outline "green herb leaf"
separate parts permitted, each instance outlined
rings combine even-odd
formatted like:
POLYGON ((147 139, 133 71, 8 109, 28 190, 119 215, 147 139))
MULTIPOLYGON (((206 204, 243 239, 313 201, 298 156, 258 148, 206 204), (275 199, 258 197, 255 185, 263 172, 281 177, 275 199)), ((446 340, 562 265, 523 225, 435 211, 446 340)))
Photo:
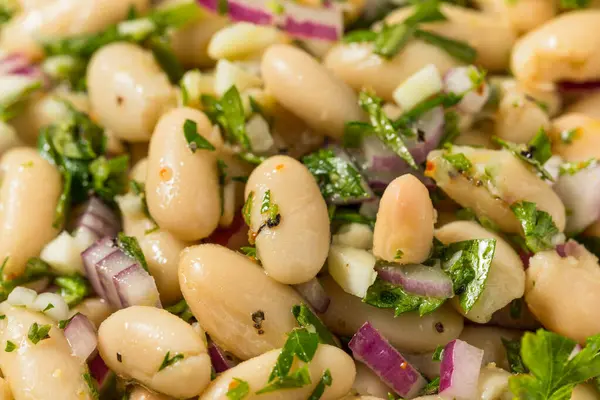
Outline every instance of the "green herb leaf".
POLYGON ((17 347, 12 341, 8 340, 6 343, 5 350, 5 352, 10 352, 14 351, 17 347))
POLYGON ((443 14, 439 8, 440 4, 439 0, 421 0, 417 2, 414 2, 415 8, 412 15, 408 17, 405 21, 405 23, 410 24, 416 24, 428 22, 435 22, 447 20, 446 16, 443 14))
POLYGON ((248 246, 243 246, 245 247, 241 247, 240 250, 243 254, 249 257, 256 259, 258 259, 256 247, 248 246))
POLYGON ((330 216, 331 221, 342 222, 358 223, 368 225, 373 229, 375 224, 375 219, 369 218, 362 215, 355 211, 346 209, 341 209, 337 208, 333 210, 330 216))
POLYGON ((82 375, 84 380, 86 383, 90 392, 90 394, 94 400, 98 400, 100 396, 95 379, 93 378, 89 372, 87 372, 82 375))
POLYGON ((277 378, 273 381, 263 388, 256 392, 256 394, 264 394, 283 389, 288 389, 299 388, 307 385, 311 383, 310 375, 307 364, 286 376, 277 378))
POLYGON ((92 176, 94 191, 107 202, 112 202, 113 198, 118 194, 125 193, 127 186, 127 175, 129 168, 129 158, 128 154, 108 159, 102 155, 89 164, 89 170, 92 176))
POLYGON ((586 161, 568 162, 561 164, 559 168, 559 175, 561 176, 566 174, 570 175, 574 175, 582 170, 586 169, 590 167, 596 166, 598 162, 596 158, 591 158, 586 161))
POLYGON ((211 151, 215 151, 215 147, 211 143, 198 133, 197 128, 197 123, 187 118, 183 126, 184 135, 186 140, 188 144, 189 149, 194 153, 199 149, 203 149, 211 151))
POLYGON ((384 24, 381 30, 378 34, 374 42, 373 52, 376 54, 388 59, 392 58, 403 48, 413 35, 415 29, 413 26, 403 23, 398 23, 400 24, 388 25, 384 24))
POLYGON ((342 39, 342 42, 347 43, 352 43, 371 42, 375 41, 378 37, 378 33, 370 30, 356 30, 348 32, 342 39))
POLYGON ((578 128, 574 128, 570 129, 564 130, 560 132, 560 139, 563 143, 567 144, 571 144, 572 142, 576 137, 578 132, 578 128))
MULTIPOLYGON (((287 377, 289 373, 295 356, 305 362, 310 362, 316 352, 319 342, 319 335, 311 332, 305 328, 293 329, 288 335, 288 338, 285 343, 274 367, 270 374, 268 382, 270 383, 277 379, 281 380, 287 377)), ((261 392, 267 388, 265 388, 258 392, 261 392)))
POLYGON ((24 285, 28 283, 45 277, 49 277, 53 276, 50 266, 39 258, 35 257, 28 259, 23 274, 11 280, 5 280, 3 276, 3 270, 9 261, 9 257, 6 257, 0 267, 0 301, 6 300, 6 299, 10 293, 15 287, 24 285))
POLYGON ((28 332, 28 337, 30 341, 34 344, 36 344, 42 340, 49 338, 49 332, 51 328, 50 324, 43 325, 39 325, 35 321, 31 326, 28 332))
POLYGON ((185 299, 182 299, 177 303, 169 307, 165 308, 165 310, 179 317, 185 321, 189 323, 194 317, 185 299))
POLYGON ((320 380, 313 391, 310 395, 307 400, 319 400, 322 396, 326 388, 331 386, 333 381, 330 370, 326 369, 323 374, 320 380))
POLYGON ((537 209, 535 203, 524 201, 511 205, 511 209, 514 214, 520 223, 523 231, 527 248, 534 253, 554 248, 561 238, 561 234, 548 213, 537 209))
POLYGON ((397 248, 394 258, 395 261, 401 260, 404 255, 404 252, 402 250, 398 249, 397 248))
POLYGON ((229 384, 229 388, 225 396, 230 400, 241 400, 245 398, 249 393, 250 388, 248 382, 238 378, 233 378, 231 383, 229 384))
POLYGON ((511 373, 518 374, 522 374, 530 372, 524 365, 521 356, 521 340, 509 340, 502 337, 501 339, 504 346, 511 373))
POLYGON ((437 346, 433 354, 432 355, 432 361, 440 362, 441 361, 443 356, 444 346, 437 346))
POLYGON ((319 342, 321 343, 339 347, 338 343, 335 341, 334 337, 317 316, 304 304, 292 306, 292 313, 300 326, 304 328, 315 330, 319 338, 319 342))
POLYGON ((260 210, 262 215, 266 216, 267 220, 266 222, 267 226, 271 227, 278 226, 280 218, 279 209, 278 205, 271 200, 271 191, 267 190, 264 194, 260 210))
POLYGON ((542 127, 534 138, 526 145, 513 143, 505 141, 497 137, 491 138, 499 145, 508 150, 515 156, 531 166, 540 174, 543 179, 553 180, 552 176, 544 169, 543 164, 552 156, 550 140, 543 129, 542 127))
POLYGON ((52 303, 48 303, 46 307, 41 311, 44 312, 45 312, 50 310, 54 308, 54 305, 52 303))
POLYGON ((469 159, 462 153, 457 153, 455 154, 443 154, 443 158, 447 161, 459 172, 463 173, 468 173, 472 170, 473 166, 469 159))
POLYGON ((69 276, 57 276, 52 282, 60 288, 59 293, 63 298, 69 307, 73 307, 80 303, 86 297, 91 293, 89 282, 82 276, 76 274, 69 276))
POLYGON ((373 130, 372 126, 368 123, 363 122, 359 121, 351 121, 345 123, 344 129, 344 133, 342 139, 342 143, 343 147, 350 148, 358 148, 361 144, 364 137, 373 134, 373 130))
POLYGON ((434 311, 442 305, 447 299, 443 298, 425 297, 407 293, 401 286, 396 286, 378 277, 373 284, 368 288, 367 293, 363 300, 367 304, 380 308, 394 308, 396 317, 397 316, 407 312, 418 311, 420 316, 428 314, 434 311))
POLYGON ((148 266, 144 255, 142 251, 136 238, 132 236, 126 236, 123 232, 119 232, 117 239, 119 248, 129 256, 133 258, 148 272, 148 266))
POLYGON ((422 396, 433 395, 437 394, 439 390, 440 381, 440 377, 436 377, 425 386, 422 390, 421 394, 422 396))
MULTIPOLYGON (((151 221, 155 225, 156 229, 158 226, 156 222, 151 215, 148 208, 146 195, 145 190, 145 184, 141 182, 132 179, 129 182, 129 187, 131 192, 135 195, 139 197, 141 202, 142 207, 142 211, 145 217, 151 221)), ((147 231, 146 234, 150 232, 147 231)))
POLYGON ((251 216, 253 204, 254 196, 254 191, 251 191, 248 195, 247 199, 246 200, 242 209, 242 214, 245 222, 247 226, 251 227, 251 216))
POLYGON ((245 114, 242 101, 238 89, 234 86, 233 86, 225 92, 220 100, 222 108, 223 116, 227 122, 226 131, 234 137, 244 150, 252 150, 250 141, 246 133, 245 122, 245 114))
POLYGON ((161 364, 158 370, 159 372, 168 367, 176 363, 184 358, 183 354, 176 353, 171 359, 170 356, 170 351, 168 351, 165 355, 161 364))
POLYGON ((414 32, 414 36, 430 44, 440 48, 456 59, 465 63, 470 64, 474 63, 477 57, 477 51, 467 43, 442 36, 432 32, 418 29, 414 32))
POLYGON ((591 0, 560 0, 560 7, 563 9, 579 9, 588 7, 591 3, 591 0))

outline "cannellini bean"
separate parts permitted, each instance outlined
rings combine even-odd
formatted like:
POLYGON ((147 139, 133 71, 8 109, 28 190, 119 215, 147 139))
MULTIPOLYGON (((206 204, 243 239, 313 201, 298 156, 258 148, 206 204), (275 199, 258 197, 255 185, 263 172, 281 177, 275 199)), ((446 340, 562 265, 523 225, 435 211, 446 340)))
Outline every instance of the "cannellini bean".
POLYGON ((273 156, 262 163, 250 174, 245 191, 246 200, 252 195, 250 210, 250 228, 255 239, 258 257, 268 275, 279 282, 287 284, 299 284, 314 278, 324 264, 328 254, 330 237, 330 226, 327 207, 313 176, 303 164, 288 156, 273 156), (278 208, 278 218, 262 211, 265 201, 278 208), (278 221, 274 226, 269 226, 270 221, 278 221))
POLYGON ((56 327, 53 320, 39 312, 35 312, 19 307, 9 307, 2 310, 7 317, 0 321, 0 343, 4 347, 9 340, 18 348, 11 352, 0 351, 0 367, 5 378, 8 382, 13 396, 17 399, 53 400, 58 398, 66 400, 78 400, 93 399, 83 376, 87 371, 87 366, 78 357, 71 355, 71 349, 61 330, 56 327), (34 322, 40 326, 48 324, 53 325, 48 333, 50 337, 42 340, 35 344, 28 338, 28 333, 34 322))
POLYGON ((571 113, 575 113, 584 114, 588 116, 593 118, 600 119, 600 91, 596 91, 591 93, 587 93, 580 99, 574 103, 569 106, 566 111, 567 114, 571 113))
MULTIPOLYGON (((511 50, 516 38, 515 32, 509 21, 492 14, 484 13, 478 11, 448 4, 443 4, 440 8, 448 21, 420 25, 424 29, 457 40, 465 42, 477 50, 477 58, 476 63, 489 70, 496 71, 502 71, 508 67, 511 50)), ((385 21, 389 24, 402 22, 413 13, 414 7, 405 7, 398 9, 387 16, 385 21)))
POLYGON ((279 283, 269 278, 259 266, 246 257, 221 246, 210 244, 204 244, 187 248, 181 254, 179 268, 179 277, 182 293, 197 320, 216 343, 239 358, 248 359, 284 345, 286 334, 297 325, 291 311, 292 306, 304 302, 291 287, 279 283))
POLYGON ((553 140, 553 153, 559 155, 566 161, 586 161, 591 158, 600 158, 600 120, 583 114, 571 113, 567 113, 558 118, 553 121, 553 127, 551 132, 551 136, 553 140), (561 133, 571 131, 572 129, 574 133, 568 143, 561 139, 561 133))
POLYGON ((93 111, 97 116, 101 124, 112 131, 118 138, 132 142, 143 142, 149 140, 156 123, 164 112, 175 105, 175 92, 170 83, 167 76, 154 59, 151 53, 134 44, 126 43, 115 43, 103 47, 94 54, 87 69, 87 83, 89 96, 93 111))
POLYGON ((494 142, 492 140, 492 134, 486 129, 469 129, 461 132, 454 142, 454 144, 461 146, 484 147, 489 148, 494 146, 494 142))
POLYGON ((459 304, 458 297, 453 298, 452 303, 455 308, 468 319, 480 323, 488 322, 494 312, 509 304, 512 300, 523 296, 525 284, 525 275, 523 265, 519 256, 503 238, 496 234, 489 231, 472 221, 457 221, 446 225, 436 231, 435 237, 445 244, 466 240, 479 239, 496 239, 496 247, 494 256, 483 291, 480 298, 473 306, 470 311, 465 313, 459 304))
POLYGON ((0 162, 0 170, 2 174, 2 185, 0 189, 0 260, 7 260, 3 273, 5 279, 12 279, 19 276, 23 273, 27 260, 31 257, 38 256, 43 247, 55 237, 59 231, 53 227, 55 211, 62 188, 61 177, 56 167, 41 157, 35 149, 29 148, 15 148, 4 154, 0 162))
POLYGON ((149 0, 132 0, 128 1, 116 0, 47 0, 26 8, 9 21, 3 28, 0 38, 0 49, 10 52, 18 52, 36 60, 43 56, 43 51, 39 43, 39 39, 57 38, 71 36, 79 34, 99 32, 112 24, 124 19, 132 6, 140 13, 144 13, 149 6, 149 0))
POLYGON ((301 50, 288 45, 273 45, 265 53, 262 60, 261 71, 266 87, 282 105, 297 115, 316 131, 338 139, 342 136, 345 122, 364 119, 363 114, 359 106, 356 94, 343 82, 324 67, 308 54, 301 50))
POLYGON ((271 132, 276 148, 280 151, 285 151, 290 157, 299 158, 321 147, 324 141, 324 136, 313 130, 302 120, 280 105, 275 103, 273 114, 273 123, 271 132))
POLYGON ((359 223, 349 223, 341 226, 336 233, 332 237, 332 244, 354 247, 354 248, 368 250, 372 248, 373 242, 373 231, 368 225, 359 223))
POLYGON ((165 310, 152 307, 135 306, 120 310, 113 314, 101 324, 98 333, 98 349, 107 366, 119 376, 134 379, 151 389, 176 398, 187 398, 199 395, 210 382, 211 362, 204 342, 191 326, 181 319, 165 310), (171 359, 180 354, 184 357, 166 366, 164 364, 167 358, 171 359))
POLYGON ((458 61, 439 48, 420 41, 411 41, 396 55, 392 59, 386 60, 373 53, 373 45, 366 43, 337 44, 325 56, 324 65, 353 89, 359 90, 365 87, 371 88, 379 96, 388 101, 393 101, 393 93, 396 88, 409 77, 429 64, 435 65, 441 74, 445 74, 450 68, 460 65, 458 61))
POLYGON ((8 383, 4 378, 0 378, 0 400, 14 400, 10 387, 8 383))
MULTIPOLYGON (((266 386, 271 371, 276 362, 281 350, 273 350, 244 362, 226 371, 217 377, 203 394, 199 398, 199 400, 211 400, 224 399, 231 384, 235 384, 234 378, 246 381, 249 385, 250 391, 245 400, 261 399, 270 400, 303 400, 309 397, 326 369, 330 370, 332 381, 331 386, 326 388, 320 400, 337 400, 349 391, 356 373, 353 359, 339 348, 333 346, 320 344, 313 358, 308 365, 311 380, 311 384, 306 385, 301 388, 295 389, 278 390, 260 395, 254 393, 266 386)), ((304 363, 296 360, 292 370, 302 367, 304 363)))
POLYGON ((597 306, 600 295, 600 269, 598 263, 598 259, 578 244, 574 255, 562 258, 553 250, 538 253, 530 259, 530 265, 526 272, 526 280, 525 299, 530 310, 546 328, 584 344, 587 337, 600 333, 600 324, 599 311, 597 306))
POLYGON ((525 33, 536 28, 554 17, 557 11, 556 6, 553 1, 541 0, 524 0, 515 2, 500 0, 474 0, 483 12, 488 13, 497 18, 506 18, 511 24, 514 30, 519 34, 525 33))
POLYGON ((529 330, 534 331, 541 327, 540 323, 538 322, 525 303, 524 300, 520 299, 517 305, 510 304, 499 310, 493 314, 492 318, 489 322, 489 324, 503 328, 514 329, 529 330))
POLYGON ((522 336, 522 332, 516 330, 512 330, 486 326, 475 326, 466 326, 463 330, 459 338, 473 346, 483 350, 484 354, 482 362, 482 367, 492 362, 504 369, 509 369, 509 365, 507 360, 505 348, 501 339, 512 340, 517 340, 522 336))
POLYGON ((600 35, 589 35, 589 31, 594 31, 600 23, 600 10, 589 10, 564 13, 530 32, 517 41, 512 52, 511 69, 514 75, 519 81, 534 84, 540 84, 562 80, 581 81, 597 79, 600 75, 600 55, 597 50, 600 45, 600 35))
POLYGON ((587 383, 583 383, 578 385, 574 387, 570 400, 597 400, 600 398, 600 394, 597 389, 592 386, 591 384, 587 383))
POLYGON ((224 58, 230 60, 241 60, 249 57, 258 55, 271 45, 285 42, 287 37, 274 27, 257 25, 245 22, 239 22, 222 28, 211 37, 208 47, 208 54, 212 59, 217 60, 224 58))
POLYGON ((74 307, 70 312, 69 317, 71 317, 79 312, 84 315, 98 328, 102 322, 112 314, 115 310, 107 301, 99 297, 85 298, 81 303, 74 307))
POLYGON ((141 386, 135 386, 133 390, 129 394, 128 400, 171 400, 174 398, 159 393, 153 392, 141 386))
POLYGON ((209 55, 209 45, 212 39, 217 32, 227 26, 229 20, 224 17, 205 13, 206 15, 200 20, 187 25, 184 27, 173 32, 170 40, 171 46, 175 55, 181 64, 187 68, 200 67, 204 68, 213 66, 215 62, 209 55))
POLYGON ((323 321, 333 333, 343 336, 351 336, 363 325, 365 321, 369 321, 392 345, 402 351, 417 353, 432 351, 439 345, 443 345, 458 337, 463 328, 463 318, 449 306, 444 306, 434 312, 421 317, 416 313, 405 313, 395 318, 393 310, 377 308, 362 302, 360 298, 346 293, 336 284, 331 277, 327 276, 320 280, 331 300, 330 305, 326 313, 320 315, 323 321))
POLYGON ((211 123, 205 115, 199 111, 189 108, 177 108, 162 116, 156 127, 150 145, 146 183, 147 202, 150 213, 161 228, 167 230, 181 240, 198 240, 209 236, 217 226, 220 218, 220 191, 219 187, 216 151, 198 149, 195 153, 191 151, 184 135, 183 126, 186 120, 196 121, 198 133, 218 148, 221 147, 221 139, 217 131, 213 131, 211 123))
POLYGON ((454 146, 452 153, 463 153, 473 163, 474 176, 468 178, 461 174, 456 173, 451 166, 443 157, 444 151, 436 150, 429 153, 427 164, 426 175, 433 178, 441 189, 451 198, 462 206, 473 209, 476 214, 490 219, 497 224, 502 231, 513 233, 521 232, 520 224, 510 209, 510 205, 522 201, 534 202, 538 209, 550 214, 558 229, 562 232, 565 226, 566 218, 564 205, 548 184, 535 175, 525 164, 508 151, 504 150, 493 150, 454 146))
POLYGON ((479 395, 481 400, 512 400, 513 396, 509 388, 509 379, 512 375, 505 370, 496 367, 494 363, 487 365, 480 370, 480 374, 478 384, 479 395))
POLYGON ((427 188, 417 178, 410 174, 406 174, 397 178, 388 185, 381 199, 374 230, 373 253, 376 257, 392 262, 396 261, 403 264, 420 263, 426 260, 429 256, 433 237, 434 221, 434 209, 427 188))
POLYGON ((356 371, 356 376, 352 388, 354 391, 360 395, 369 395, 383 398, 387 398, 387 393, 393 393, 393 390, 388 386, 369 368, 364 364, 357 362, 355 363, 356 371))

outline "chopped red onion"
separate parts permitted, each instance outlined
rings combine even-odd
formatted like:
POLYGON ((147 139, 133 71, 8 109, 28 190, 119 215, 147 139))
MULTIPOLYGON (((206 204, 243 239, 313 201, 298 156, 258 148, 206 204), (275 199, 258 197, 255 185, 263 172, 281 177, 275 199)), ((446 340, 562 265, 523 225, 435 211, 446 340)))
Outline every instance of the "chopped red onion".
POLYGON ((313 278, 307 282, 300 284, 292 285, 296 290, 310 305, 316 311, 320 313, 325 313, 329 306, 331 300, 325 291, 323 287, 317 278, 313 278))
POLYGON ((351 350, 355 359, 364 363, 380 377, 384 383, 392 388, 397 394, 406 399, 411 399, 417 396, 422 389, 426 385, 426 381, 421 375, 382 335, 367 321, 356 333, 352 338, 348 345, 351 350))
POLYGON ((228 0, 228 10, 229 16, 232 20, 241 21, 245 21, 260 25, 269 25, 273 24, 274 17, 273 12, 269 9, 268 0, 228 0))
POLYGON ((582 231, 600 217, 600 184, 600 166, 593 166, 583 169, 572 175, 568 174, 563 174, 553 186, 553 189, 561 199, 567 209, 571 212, 567 219, 567 224, 565 230, 568 233, 576 233, 582 231))
POLYGON ((237 250, 244 246, 248 246, 248 229, 242 216, 239 212, 235 214, 232 224, 226 228, 219 228, 206 239, 206 242, 218 244, 233 250, 237 250))
POLYGON ((446 74, 444 78, 444 91, 461 95, 463 95, 462 100, 458 103, 457 108, 466 113, 473 114, 478 113, 486 103, 489 97, 490 92, 489 87, 485 82, 476 86, 472 80, 470 74, 474 67, 469 65, 468 67, 458 67, 450 69, 446 74))
POLYGON ((73 355, 78 357, 85 362, 96 354, 98 342, 96 330, 94 326, 85 315, 77 312, 69 321, 64 330, 64 334, 72 350, 73 355))
POLYGON ((109 376, 111 376, 112 372, 105 363, 99 354, 90 360, 88 364, 91 376, 97 381, 100 387, 102 386, 109 376))
POLYGON ((113 277, 113 282, 119 297, 121 303, 124 308, 132 306, 152 306, 162 308, 157 287, 154 278, 137 263, 123 270, 113 277))
POLYGON ((449 276, 437 267, 431 267, 419 264, 403 265, 387 263, 376 267, 376 270, 380 278, 396 285, 400 285, 407 292, 423 296, 429 296, 443 298, 449 298, 453 296, 453 286, 452 281, 449 276))
POLYGON ((214 369, 216 373, 221 373, 229 369, 234 367, 241 362, 241 361, 231 354, 227 352, 222 349, 215 343, 209 338, 207 350, 211 360, 214 369))
POLYGON ((458 400, 470 400, 476 398, 478 391, 478 383, 483 355, 484 351, 458 339, 454 339, 445 346, 440 367, 440 381, 439 392, 440 396, 452 398, 458 400))
POLYGON ((600 90, 600 80, 594 80, 590 81, 578 82, 570 81, 566 81, 558 82, 557 86, 560 92, 586 92, 591 91, 600 90))
POLYGON ((415 125, 416 130, 422 135, 422 140, 407 143, 410 152, 417 164, 420 164, 426 161, 427 155, 438 146, 444 133, 445 114, 444 113, 443 107, 439 106, 430 110, 421 116, 417 121, 415 125))
POLYGON ((29 66, 30 66, 30 62, 25 55, 18 53, 12 53, 0 57, 0 76, 13 74, 17 71, 29 66))
POLYGON ((129 267, 138 263, 135 260, 121 250, 117 249, 111 253, 96 264, 96 268, 98 272, 99 279, 105 294, 104 298, 116 308, 124 308, 114 283, 113 278, 129 267))
POLYGON ((98 198, 93 196, 81 206, 74 213, 76 221, 72 230, 74 230, 80 227, 84 227, 93 232, 99 237, 103 237, 108 236, 113 237, 117 235, 120 230, 120 221, 115 212, 106 205, 98 198))
POLYGON ((534 253, 527 251, 526 251, 523 249, 519 249, 518 252, 518 254, 523 264, 524 268, 528 268, 529 266, 530 259, 534 254, 534 253))
POLYGON ((106 237, 98 241, 88 248, 82 253, 82 257, 87 277, 97 295, 104 298, 105 296, 105 292, 100 281, 96 265, 100 261, 107 256, 117 250, 117 248, 112 238, 106 237))

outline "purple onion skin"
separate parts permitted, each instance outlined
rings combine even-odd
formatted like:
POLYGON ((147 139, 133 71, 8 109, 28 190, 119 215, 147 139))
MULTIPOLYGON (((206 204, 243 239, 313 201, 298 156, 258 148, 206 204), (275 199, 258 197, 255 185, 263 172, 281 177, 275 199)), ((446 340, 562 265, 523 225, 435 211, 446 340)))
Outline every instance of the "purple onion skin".
POLYGON ((210 340, 207 350, 216 373, 221 373, 237 365, 240 361, 229 355, 211 340, 210 340))
POLYGON ((330 305, 331 300, 320 283, 317 278, 314 278, 309 281, 301 284, 293 285, 294 289, 319 313, 325 313, 330 305))
POLYGON ((111 253, 117 250, 113 240, 111 238, 105 237, 96 242, 89 247, 82 253, 82 257, 87 276, 94 290, 97 295, 104 298, 105 294, 96 268, 96 264, 111 253))
POLYGON ((456 338, 445 346, 440 367, 440 379, 439 394, 443 397, 453 398, 457 400, 470 400, 476 397, 480 370, 483 358, 484 351, 456 338))
POLYGON ((454 369, 454 361, 451 355, 454 350, 456 343, 456 339, 447 344, 444 348, 444 356, 442 359, 440 366, 440 380, 439 391, 441 392, 449 388, 452 384, 454 369), (446 356, 447 353, 450 356, 446 356))
POLYGON ((563 81, 558 83, 558 87, 559 91, 564 92, 580 92, 600 90, 600 80, 595 80, 593 81, 578 82, 570 81, 563 81))
POLYGON ((90 360, 88 364, 91 376, 98 382, 99 386, 102 386, 107 377, 111 374, 111 371, 105 363, 99 354, 90 360))
POLYGON ((87 348, 92 347, 91 351, 87 354, 77 354, 74 350, 82 350, 73 348, 74 354, 83 359, 88 360, 97 353, 97 337, 96 330, 94 326, 84 314, 77 313, 67 324, 64 330, 64 334, 71 347, 74 345, 73 340, 80 336, 78 331, 84 330, 89 332, 91 337, 92 335, 94 339, 93 347, 92 345, 87 348))

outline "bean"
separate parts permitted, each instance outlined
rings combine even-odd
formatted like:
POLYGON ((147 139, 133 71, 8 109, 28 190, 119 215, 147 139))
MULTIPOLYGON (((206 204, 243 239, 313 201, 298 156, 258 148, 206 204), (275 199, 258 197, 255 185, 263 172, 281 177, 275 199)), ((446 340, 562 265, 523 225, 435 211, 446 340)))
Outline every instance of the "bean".
POLYGON ((432 351, 439 345, 444 345, 448 342, 458 337, 463 328, 463 318, 449 306, 444 306, 434 312, 421 317, 416 313, 406 313, 394 318, 394 311, 387 309, 380 309, 363 303, 360 298, 345 293, 335 282, 331 277, 324 277, 321 282, 331 299, 330 305, 326 313, 320 315, 323 321, 333 333, 343 336, 351 336, 368 320, 395 347, 402 351, 417 353, 432 351))
POLYGON ((216 151, 198 149, 193 154, 184 136, 183 126, 186 120, 196 121, 198 133, 217 147, 221 147, 221 139, 217 132, 213 131, 211 123, 203 113, 190 108, 178 108, 167 113, 158 122, 151 140, 148 161, 146 184, 146 194, 149 211, 160 227, 167 230, 179 239, 189 241, 202 239, 210 235, 218 225, 220 214, 220 191, 219 187, 216 151))
POLYGON ((473 346, 483 350, 484 354, 482 362, 482 366, 486 366, 490 363, 494 363, 501 368, 509 370, 509 366, 506 355, 506 351, 501 339, 512 340, 517 340, 522 336, 522 332, 516 330, 512 330, 493 327, 474 325, 476 326, 466 326, 463 330, 459 338, 473 346))
POLYGON ((369 395, 383 398, 387 398, 387 393, 393 393, 393 390, 388 386, 369 368, 365 365, 359 362, 355 362, 356 372, 356 376, 352 388, 357 394, 364 395, 369 395))
POLYGON ((0 399, 3 400, 14 400, 10 387, 8 383, 4 378, 0 378, 0 399))
POLYGON ((460 306, 457 297, 453 299, 452 303, 455 308, 468 319, 480 323, 488 322, 491 318, 493 313, 507 305, 513 300, 523 296, 525 283, 525 277, 524 268, 519 256, 503 238, 496 234, 489 231, 472 221, 457 221, 446 225, 436 231, 435 235, 437 239, 446 244, 465 240, 480 239, 496 239, 496 247, 494 256, 483 291, 480 297, 469 312, 465 313, 460 306))
MULTIPOLYGON (((244 362, 218 376, 204 393, 200 396, 198 400, 212 400, 223 399, 236 378, 247 382, 250 390, 245 400, 259 399, 272 400, 303 400, 308 398, 321 378, 324 370, 329 369, 332 379, 331 386, 325 389, 321 400, 337 400, 349 391, 356 373, 353 360, 344 352, 337 347, 321 344, 318 348, 308 367, 311 379, 309 384, 297 389, 278 390, 264 394, 258 395, 254 393, 267 385, 268 377, 281 351, 280 349, 273 350, 244 362)), ((305 363, 298 362, 298 369, 305 363)))
POLYGON ((478 216, 487 218, 494 222, 502 231, 512 233, 521 233, 521 227, 518 221, 510 209, 510 205, 522 201, 534 202, 538 209, 549 213, 560 232, 564 230, 566 220, 565 209, 559 197, 553 192, 551 188, 510 152, 493 150, 453 146, 452 154, 462 153, 469 159, 473 166, 473 171, 485 171, 488 176, 482 176, 466 177, 462 174, 458 174, 443 157, 444 151, 436 150, 429 153, 428 157, 426 175, 433 178, 441 189, 452 199, 464 207, 472 209, 478 216))
POLYGON ((510 400, 514 398, 509 388, 509 379, 512 375, 504 369, 497 368, 494 364, 490 364, 481 369, 478 384, 479 398, 482 400, 494 399, 501 400, 510 400))
POLYGON ((303 301, 294 290, 269 278, 259 266, 243 255, 218 245, 210 244, 203 244, 187 248, 182 252, 179 265, 179 278, 182 292, 192 312, 201 325, 217 344, 241 359, 248 359, 273 349, 282 347, 286 339, 286 333, 297 326, 290 309, 303 301))
POLYGON ((125 18, 131 6, 135 7, 136 11, 143 14, 149 6, 149 0, 132 0, 128 1, 116 0, 50 0, 48 1, 35 1, 21 13, 12 18, 3 28, 0 38, 0 48, 8 53, 13 52, 21 53, 37 61, 44 55, 39 38, 61 38, 80 34, 100 32, 108 26, 125 18))
POLYGON ((71 317, 79 312, 84 315, 98 328, 103 321, 111 315, 114 311, 113 307, 105 300, 99 297, 94 297, 85 299, 71 310, 69 317, 71 317))
POLYGON ((140 386, 135 386, 135 388, 131 391, 129 395, 128 400, 172 400, 172 398, 158 393, 152 392, 145 388, 140 386))
POLYGON ((193 328, 181 319, 165 310, 152 307, 134 306, 116 312, 101 324, 98 333, 98 349, 107 366, 118 375, 126 379, 134 379, 153 390, 177 398, 187 398, 199 395, 210 382, 211 363, 205 344, 193 328))
POLYGON ((397 178, 388 185, 381 199, 374 230, 373 253, 376 257, 392 262, 396 261, 403 264, 420 263, 426 260, 429 256, 433 239, 434 219, 434 209, 427 188, 417 178, 410 174, 406 174, 397 178))
POLYGON ((228 25, 228 19, 222 16, 210 15, 207 13, 201 20, 188 24, 172 33, 171 44, 174 54, 182 65, 186 68, 202 67, 203 68, 214 66, 215 62, 208 53, 209 44, 214 34, 228 25))
POLYGON ((596 389, 590 384, 586 383, 581 383, 574 387, 570 400, 597 400, 600 395, 596 389))
POLYGON ((87 365, 77 357, 71 354, 71 349, 61 330, 56 327, 53 320, 39 312, 35 312, 21 307, 6 307, 2 310, 5 317, 0 323, 0 342, 4 350, 8 340, 18 347, 13 352, 0 351, 0 368, 10 386, 13 396, 18 399, 55 400, 53 399, 78 400, 92 399, 88 386, 84 380, 84 374, 87 370, 87 365), (36 345, 28 337, 28 333, 34 322, 40 326, 50 324, 49 338, 40 340, 36 345))
POLYGON ((131 142, 143 142, 148 141, 155 126, 161 115, 175 104, 175 92, 166 75, 156 62, 151 53, 134 44, 126 43, 115 43, 103 47, 95 53, 90 62, 87 71, 87 79, 88 91, 93 110, 102 125, 111 130, 118 138, 131 142))
POLYGON ((509 329, 529 330, 534 331, 541 327, 540 323, 535 318, 522 299, 518 299, 515 304, 512 303, 494 313, 489 323, 491 325, 509 329))
POLYGON ((554 120, 551 134, 553 141, 553 152, 559 155, 566 161, 586 161, 591 158, 596 158, 600 157, 600 120, 581 114, 574 113, 574 114, 567 113, 554 120), (565 133, 569 133, 571 130, 570 139, 566 140, 561 139, 561 134, 565 133))
POLYGON ((21 275, 24 271, 27 260, 31 257, 38 256, 43 247, 59 233, 52 225, 55 217, 55 211, 62 188, 61 177, 57 169, 40 156, 36 150, 31 148, 16 148, 5 153, 0 162, 0 170, 3 176, 0 192, 0 260, 7 261, 3 271, 4 279, 12 279, 21 275))
POLYGON ((251 174, 246 186, 245 195, 247 200, 252 193, 252 202, 250 212, 250 227, 256 242, 257 254, 265 270, 270 277, 284 284, 299 284, 314 278, 324 264, 329 250, 330 226, 327 207, 313 176, 303 164, 288 156, 274 156, 261 163, 251 174), (277 208, 279 217, 262 211, 266 202, 277 208))
POLYGON ((563 80, 582 81, 597 79, 600 74, 600 55, 597 50, 600 45, 600 37, 596 35, 590 35, 589 32, 595 30, 600 23, 600 10, 586 10, 562 14, 525 35, 517 41, 512 51, 511 70, 518 80, 532 85, 563 80))
POLYGON ((584 114, 588 116, 596 119, 600 119, 600 92, 594 92, 587 94, 569 106, 566 110, 567 114, 571 113, 575 113, 584 114))
POLYGON ((580 245, 577 245, 575 255, 563 258, 553 250, 538 253, 530 259, 530 265, 526 272, 525 300, 530 310, 542 324, 546 328, 584 344, 587 337, 600 333, 600 314, 598 309, 595 305, 600 299, 600 271, 597 258, 580 245))
POLYGON ((496 18, 501 18, 508 19, 515 31, 520 35, 538 27, 555 16, 557 11, 554 3, 546 0, 526 0, 515 2, 507 2, 503 0, 475 0, 475 2, 483 12, 487 13, 496 18))
POLYGON ((364 119, 363 114, 358 105, 357 97, 353 91, 307 53, 289 45, 273 45, 264 54, 261 66, 261 71, 266 87, 284 107, 293 112, 316 131, 338 139, 343 135, 345 122, 364 119))

